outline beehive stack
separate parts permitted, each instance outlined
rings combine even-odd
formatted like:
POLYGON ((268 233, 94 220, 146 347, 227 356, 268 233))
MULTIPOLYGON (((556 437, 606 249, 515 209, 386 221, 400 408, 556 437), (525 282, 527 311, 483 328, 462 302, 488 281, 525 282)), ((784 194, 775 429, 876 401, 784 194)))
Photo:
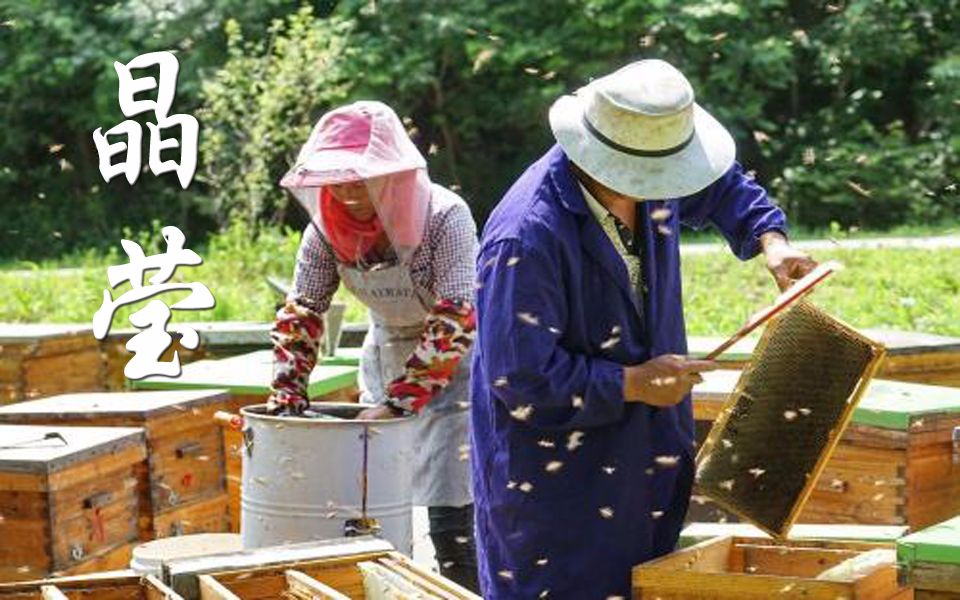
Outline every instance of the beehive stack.
MULTIPOLYGON (((878 371, 878 378, 955 387, 960 387, 960 338, 921 333, 879 329, 863 329, 863 334, 885 346, 887 354, 878 371)), ((757 342, 756 338, 743 339, 717 359, 725 368, 740 369, 749 361, 757 342)), ((691 355, 704 356, 718 346, 724 339, 713 337, 690 337, 688 343, 691 355)))
MULTIPOLYGON (((137 389, 168 390, 195 390, 212 389, 225 390, 229 395, 229 403, 225 411, 236 414, 245 406, 265 403, 270 393, 273 374, 273 357, 271 351, 265 350, 219 360, 204 360, 185 366, 180 378, 152 377, 130 383, 137 389)), ((322 365, 316 367, 310 376, 308 392, 312 400, 323 401, 355 401, 358 370, 354 365, 322 365)), ((239 431, 228 427, 223 430, 224 450, 231 531, 239 532, 240 516, 240 498, 243 438, 239 431)))
POLYGON ((834 522, 907 525, 913 530, 924 528, 960 513, 960 393, 957 388, 878 380, 873 382, 867 394, 855 411, 853 420, 823 473, 801 516, 803 522, 834 522))
POLYGON ((944 600, 960 598, 960 516, 901 539, 897 544, 898 560, 901 566, 900 573, 900 583, 915 588, 915 600, 944 600))
POLYGON ((148 451, 147 463, 139 470, 140 515, 139 522, 140 540, 192 533, 213 533, 227 530, 223 448, 220 430, 213 421, 213 414, 227 406, 229 398, 226 393, 214 391, 182 391, 178 392, 128 392, 73 394, 51 397, 0 408, 0 423, 40 425, 131 426, 142 427, 145 432, 148 451))
POLYGON ((147 456, 143 429, 123 428, 0 425, 0 540, 0 581, 35 579, 59 572, 69 574, 107 568, 117 568, 129 561, 130 552, 138 537, 137 520, 139 508, 137 482, 138 470, 147 456))
POLYGON ((91 327, 68 325, 38 325, 0 324, 0 404, 7 403, 72 391, 92 391, 104 388, 104 369, 98 341, 94 338, 91 327))
MULTIPOLYGON (((960 425, 960 391, 955 388, 874 379, 853 414, 852 420, 840 440, 799 517, 801 523, 852 523, 887 525, 906 525, 914 530, 942 521, 960 512, 960 438, 953 440, 960 425)), ((719 371, 705 374, 705 382, 694 390, 694 413, 701 431, 715 418, 739 377, 737 371, 719 371)), ((712 521, 735 518, 698 497, 691 506, 690 521, 712 521)))

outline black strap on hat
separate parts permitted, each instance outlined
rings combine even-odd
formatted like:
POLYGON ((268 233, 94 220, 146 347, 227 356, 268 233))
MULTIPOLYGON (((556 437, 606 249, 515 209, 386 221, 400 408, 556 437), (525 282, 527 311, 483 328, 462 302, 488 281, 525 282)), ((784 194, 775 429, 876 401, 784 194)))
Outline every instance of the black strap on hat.
POLYGON ((582 121, 587 130, 600 141, 606 145, 618 151, 634 156, 652 158, 666 157, 680 152, 691 143, 695 134, 695 130, 681 143, 669 148, 658 150, 647 150, 632 148, 618 143, 604 135, 592 125, 584 114, 582 121))

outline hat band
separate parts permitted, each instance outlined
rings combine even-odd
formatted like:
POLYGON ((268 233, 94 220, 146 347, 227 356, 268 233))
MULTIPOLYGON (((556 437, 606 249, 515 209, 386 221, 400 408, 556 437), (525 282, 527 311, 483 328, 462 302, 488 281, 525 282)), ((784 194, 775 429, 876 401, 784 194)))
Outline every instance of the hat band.
POLYGON ((690 135, 681 143, 669 148, 658 150, 647 150, 632 148, 618 143, 604 135, 592 125, 585 115, 581 118, 584 125, 591 134, 604 144, 616 150, 633 156, 653 158, 669 156, 678 153, 691 143, 695 135, 695 131, 691 131, 690 135))

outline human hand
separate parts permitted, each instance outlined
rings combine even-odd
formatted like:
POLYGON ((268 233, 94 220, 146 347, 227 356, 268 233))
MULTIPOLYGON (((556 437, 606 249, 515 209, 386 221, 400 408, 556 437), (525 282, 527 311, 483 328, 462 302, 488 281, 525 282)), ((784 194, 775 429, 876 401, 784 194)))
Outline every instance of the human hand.
POLYGON ((668 407, 680 403, 693 386, 702 382, 701 372, 719 369, 720 365, 713 361, 693 359, 680 355, 669 354, 659 356, 643 363, 625 368, 624 376, 625 398, 627 402, 642 402, 653 406, 668 407))
POLYGON ((275 416, 302 416, 309 407, 309 401, 304 398, 280 397, 273 393, 267 401, 267 414, 275 416))
POLYGON ((780 290, 783 291, 790 287, 795 281, 801 278, 814 269, 818 263, 807 254, 791 246, 781 232, 772 231, 763 234, 760 239, 766 259, 767 267, 774 278, 780 290))

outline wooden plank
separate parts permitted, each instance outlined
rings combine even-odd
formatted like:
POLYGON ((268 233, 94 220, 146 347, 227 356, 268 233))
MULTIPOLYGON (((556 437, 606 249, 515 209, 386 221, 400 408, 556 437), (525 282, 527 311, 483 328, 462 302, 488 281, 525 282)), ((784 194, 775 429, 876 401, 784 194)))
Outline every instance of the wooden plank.
POLYGON ((388 568, 399 575, 430 596, 443 600, 460 600, 461 596, 457 594, 453 593, 434 583, 435 576, 427 577, 410 569, 406 565, 394 560, 385 557, 378 560, 377 563, 388 568))
POLYGON ((215 578, 209 575, 199 575, 198 579, 200 594, 200 600, 241 600, 241 598, 232 592, 215 578))
POLYGON ((825 570, 858 555, 858 551, 839 549, 804 548, 797 548, 790 552, 785 552, 782 546, 758 544, 738 544, 737 546, 743 553, 743 570, 748 573, 752 573, 807 578, 813 578, 825 570))
POLYGON ((185 600, 178 594, 177 594, 152 574, 148 574, 143 579, 142 583, 145 595, 145 600, 185 600))
POLYGON ((455 595, 460 598, 469 599, 481 600, 479 596, 466 588, 451 580, 439 576, 434 572, 425 568, 399 552, 390 552, 388 556, 393 561, 408 570, 416 574, 433 582, 433 584, 455 595))
POLYGON ((303 600, 350 600, 350 597, 343 594, 329 586, 316 580, 302 572, 294 570, 286 570, 285 575, 289 594, 298 599, 303 600))
POLYGON ((953 565, 941 563, 919 562, 912 564, 906 572, 905 582, 917 590, 941 592, 949 592, 960 596, 960 565, 953 565))

